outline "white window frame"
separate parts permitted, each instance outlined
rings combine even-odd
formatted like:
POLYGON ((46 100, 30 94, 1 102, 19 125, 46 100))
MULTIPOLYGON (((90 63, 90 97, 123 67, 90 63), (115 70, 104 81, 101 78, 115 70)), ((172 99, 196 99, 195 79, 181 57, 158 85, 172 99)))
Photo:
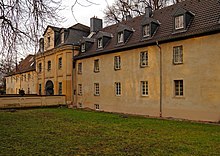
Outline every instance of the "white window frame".
POLYGON ((95 96, 99 96, 100 94, 100 88, 98 87, 100 87, 99 84, 100 83, 94 83, 94 94, 95 96))
POLYGON ((144 25, 143 28, 143 37, 147 37, 150 36, 150 25, 148 24, 146 25, 144 25))
POLYGON ((179 15, 181 16, 177 16, 174 18, 175 24, 175 30, 183 29, 184 27, 184 15, 179 15))
POLYGON ((114 69, 116 70, 120 70, 121 68, 121 57, 119 56, 114 56, 114 69))
POLYGON ((85 52, 86 48, 85 47, 85 43, 82 43, 81 46, 81 52, 85 52))
POLYGON ((96 110, 100 110, 100 105, 98 104, 94 104, 94 109, 96 110))
POLYGON ((141 81, 141 96, 148 96, 149 95, 148 88, 148 81, 141 81))
POLYGON ((121 96, 121 83, 119 82, 115 82, 115 95, 117 96, 121 96))
POLYGON ((95 59, 97 60, 94 60, 94 72, 99 72, 99 59, 95 59))
POLYGON ((183 97, 184 95, 184 84, 183 80, 174 80, 174 93, 175 97, 183 97))
POLYGON ((82 84, 78 84, 78 95, 82 96, 82 84))
POLYGON ((118 43, 123 43, 124 41, 124 35, 123 31, 119 32, 118 31, 117 38, 118 43))
POLYGON ((148 66, 148 51, 143 51, 145 52, 141 52, 140 55, 140 67, 144 67, 148 66))
POLYGON ((176 64, 182 64, 183 62, 183 46, 181 45, 182 46, 177 46, 173 47, 173 63, 176 64))
POLYGON ((102 48, 103 46, 103 38, 98 38, 97 41, 97 46, 98 48, 102 48))
POLYGON ((78 65, 78 74, 82 74, 82 62, 79 62, 78 65))

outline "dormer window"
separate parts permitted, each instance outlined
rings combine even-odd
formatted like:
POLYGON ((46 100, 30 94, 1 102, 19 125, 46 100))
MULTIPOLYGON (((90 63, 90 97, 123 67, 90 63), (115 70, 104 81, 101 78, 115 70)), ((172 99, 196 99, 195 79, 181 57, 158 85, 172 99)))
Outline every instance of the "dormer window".
POLYGON ((147 37, 150 36, 150 25, 149 24, 144 26, 143 27, 143 37, 147 37))
POLYGON ((48 36, 47 39, 47 47, 50 47, 50 36, 48 36))
POLYGON ((98 48, 102 48, 103 46, 103 39, 102 38, 98 38, 97 43, 98 48))
POLYGON ((185 28, 184 27, 184 16, 182 15, 175 17, 175 28, 176 30, 181 29, 185 28))
POLYGON ((63 31, 61 34, 61 43, 64 43, 65 35, 65 33, 63 31))
POLYGON ((119 32, 117 36, 117 39, 118 43, 123 43, 124 41, 124 39, 123 32, 119 32))
POLYGON ((85 52, 86 51, 85 44, 86 43, 82 43, 81 46, 81 52, 85 52))

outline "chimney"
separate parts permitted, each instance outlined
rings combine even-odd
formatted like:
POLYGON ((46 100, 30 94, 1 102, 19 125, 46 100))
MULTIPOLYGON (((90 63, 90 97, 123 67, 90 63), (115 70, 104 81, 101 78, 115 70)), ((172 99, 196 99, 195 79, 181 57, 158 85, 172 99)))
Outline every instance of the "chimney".
POLYGON ((152 10, 151 6, 147 6, 145 9, 145 17, 147 17, 148 18, 152 16, 152 10))
POLYGON ((90 20, 90 32, 96 32, 103 28, 102 19, 98 19, 97 17, 92 17, 90 20))

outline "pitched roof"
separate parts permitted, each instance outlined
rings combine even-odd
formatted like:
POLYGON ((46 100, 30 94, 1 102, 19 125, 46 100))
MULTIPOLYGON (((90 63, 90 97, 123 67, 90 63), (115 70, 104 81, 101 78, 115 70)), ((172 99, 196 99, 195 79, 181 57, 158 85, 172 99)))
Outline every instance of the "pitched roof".
MULTIPOLYGON (((78 56, 75 56, 75 59, 78 59, 91 56, 118 51, 128 48, 133 48, 139 46, 145 46, 155 44, 157 40, 160 43, 187 38, 208 33, 215 32, 219 33, 220 27, 220 2, 217 0, 185 0, 185 1, 157 10, 153 11, 153 14, 151 18, 156 19, 153 21, 159 21, 159 26, 156 32, 152 37, 147 39, 143 39, 142 34, 142 27, 143 19, 146 18, 145 15, 139 16, 126 21, 121 22, 104 28, 99 31, 101 31, 113 34, 113 37, 108 43, 102 50, 97 50, 97 39, 91 48, 84 53, 82 53, 78 56), (193 19, 190 24, 186 31, 181 32, 177 33, 174 33, 174 15, 181 12, 188 12, 194 15, 193 19), (117 45, 117 31, 121 25, 126 25, 134 30, 131 36, 128 41, 124 44, 120 46, 117 45)), ((93 37, 96 38, 96 35, 93 37)))
POLYGON ((34 71, 35 69, 35 55, 28 55, 25 59, 21 61, 15 70, 10 74, 8 75, 13 75, 26 72, 30 71, 34 71))

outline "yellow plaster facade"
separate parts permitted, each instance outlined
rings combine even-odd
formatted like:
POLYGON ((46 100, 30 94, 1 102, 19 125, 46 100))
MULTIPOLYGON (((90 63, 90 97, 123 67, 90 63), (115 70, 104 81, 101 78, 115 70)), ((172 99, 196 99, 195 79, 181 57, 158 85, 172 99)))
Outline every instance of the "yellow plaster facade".
POLYGON ((74 81, 77 92, 74 101, 78 107, 84 107, 111 112, 117 112, 155 116, 171 117, 188 119, 193 120, 220 121, 220 107, 219 103, 220 99, 220 68, 218 64, 220 57, 219 53, 220 47, 220 33, 217 34, 171 42, 159 45, 161 48, 162 58, 161 70, 160 69, 160 50, 156 43, 152 46, 137 48, 120 52, 79 59, 76 62, 75 78, 74 81), (183 63, 174 65, 173 61, 173 46, 183 46, 183 63), (176 96, 174 80, 183 80, 183 96, 176 96), (140 52, 148 51, 148 66, 141 68, 140 65, 140 52), (141 81, 148 81, 148 96, 142 96, 141 94, 141 81), (114 70, 114 56, 120 56, 121 60, 121 70, 114 70), (117 96, 115 92, 115 82, 121 82, 121 95, 117 96), (99 72, 94 72, 94 61, 99 59, 99 72), (95 95, 95 83, 99 83, 99 96, 95 95), (82 73, 78 74, 79 63, 82 63, 82 73), (160 87, 162 87, 162 97, 160 100, 160 87), (80 95, 80 84, 82 87, 82 94, 80 95), (160 81, 160 70, 162 78, 160 81), (162 82, 162 86, 160 86, 160 82, 162 82), (160 104, 162 108, 160 111, 160 104))

